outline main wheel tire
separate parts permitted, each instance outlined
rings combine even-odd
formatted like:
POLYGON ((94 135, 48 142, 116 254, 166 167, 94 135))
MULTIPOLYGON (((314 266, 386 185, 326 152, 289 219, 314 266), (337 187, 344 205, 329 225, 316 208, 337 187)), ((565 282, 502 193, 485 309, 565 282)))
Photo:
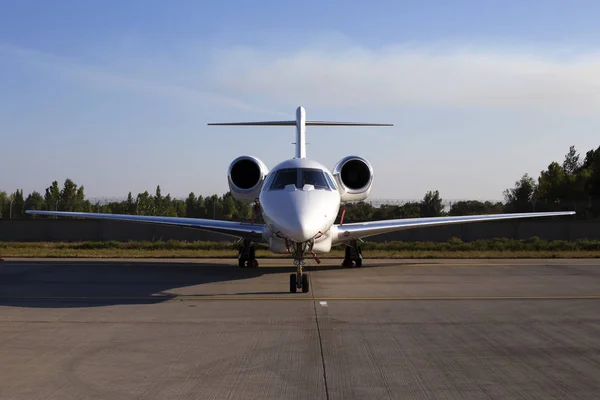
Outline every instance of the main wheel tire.
POLYGON ((245 260, 243 258, 239 258, 238 261, 238 267, 243 268, 245 267, 245 260))
POLYGON ((345 246, 345 254, 344 258, 347 259, 351 259, 352 255, 351 253, 351 249, 350 246, 345 246))
POLYGON ((357 258, 355 261, 355 266, 358 267, 362 267, 362 258, 357 258))
POLYGON ((296 274, 290 274, 290 292, 292 293, 296 293, 297 291, 297 279, 296 274))
POLYGON ((302 291, 303 293, 307 293, 309 290, 309 283, 308 276, 307 274, 303 274, 302 277, 302 291))

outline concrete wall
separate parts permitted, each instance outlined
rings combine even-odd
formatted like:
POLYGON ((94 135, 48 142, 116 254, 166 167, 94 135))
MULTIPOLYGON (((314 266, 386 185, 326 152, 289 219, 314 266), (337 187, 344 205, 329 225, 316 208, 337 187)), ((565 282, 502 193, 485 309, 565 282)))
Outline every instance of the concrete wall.
MULTIPOLYGON (((0 241, 37 242, 78 241, 131 241, 179 240, 196 241, 231 241, 236 239, 228 236, 192 229, 159 225, 103 220, 50 219, 30 220, 20 220, 0 219, 0 241)), ((526 239, 534 236, 550 240, 573 240, 584 238, 600 240, 600 222, 564 220, 560 221, 520 221, 516 220, 422 228, 395 232, 370 238, 369 241, 446 241, 455 236, 465 241, 499 238, 526 239)))
POLYGON ((0 241, 36 242, 81 241, 149 241, 164 240, 213 241, 232 241, 236 238, 193 229, 153 224, 145 224, 119 221, 99 220, 52 219, 36 220, 9 220, 1 219, 0 224, 0 241))

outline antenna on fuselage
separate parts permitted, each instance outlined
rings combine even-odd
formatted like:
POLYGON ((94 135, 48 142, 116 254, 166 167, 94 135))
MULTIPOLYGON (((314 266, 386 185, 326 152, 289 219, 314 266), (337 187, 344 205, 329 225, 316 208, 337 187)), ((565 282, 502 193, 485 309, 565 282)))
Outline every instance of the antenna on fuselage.
POLYGON ((296 110, 296 120, 286 121, 273 121, 251 122, 210 123, 206 125, 235 126, 296 126, 295 158, 306 158, 306 126, 393 126, 393 124, 381 124, 369 123, 347 122, 321 121, 306 121, 306 110, 300 105, 296 110))

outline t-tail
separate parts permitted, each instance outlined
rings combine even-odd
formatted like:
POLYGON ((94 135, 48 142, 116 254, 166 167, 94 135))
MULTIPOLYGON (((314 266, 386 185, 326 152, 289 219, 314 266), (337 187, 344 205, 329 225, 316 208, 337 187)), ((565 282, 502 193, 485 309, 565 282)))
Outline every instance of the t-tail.
POLYGON ((306 110, 301 106, 296 109, 296 120, 282 121, 243 122, 217 123, 208 123, 208 125, 242 126, 296 126, 295 158, 306 158, 306 126, 393 126, 393 124, 362 123, 356 122, 315 121, 306 121, 306 110))

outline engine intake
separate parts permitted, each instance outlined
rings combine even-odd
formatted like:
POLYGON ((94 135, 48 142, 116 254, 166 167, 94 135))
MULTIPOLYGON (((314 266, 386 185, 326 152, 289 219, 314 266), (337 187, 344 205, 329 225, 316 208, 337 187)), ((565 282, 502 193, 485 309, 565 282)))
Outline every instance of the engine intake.
POLYGON ((259 195, 264 179, 268 173, 268 169, 264 163, 256 157, 250 156, 240 156, 231 163, 228 169, 228 179, 229 187, 233 197, 239 200, 252 201, 256 199, 259 195))
POLYGON ((369 162, 364 158, 356 156, 347 156, 337 163, 333 170, 333 175, 338 184, 342 202, 347 202, 361 201, 367 198, 370 193, 373 180, 373 170, 369 162))

